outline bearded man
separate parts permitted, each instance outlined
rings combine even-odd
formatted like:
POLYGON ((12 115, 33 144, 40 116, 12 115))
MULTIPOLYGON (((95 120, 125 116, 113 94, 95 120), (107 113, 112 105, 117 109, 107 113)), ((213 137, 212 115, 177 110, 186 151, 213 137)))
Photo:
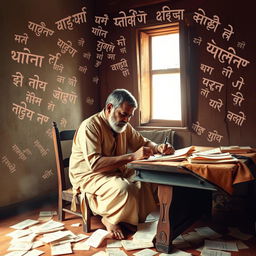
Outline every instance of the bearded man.
POLYGON ((74 138, 72 148, 72 153, 70 159, 69 176, 73 187, 74 197, 79 190, 87 198, 89 205, 93 213, 102 216, 102 222, 113 238, 118 239, 123 239, 124 237, 120 223, 127 223, 136 227, 139 222, 144 222, 148 214, 156 209, 157 207, 154 197, 153 185, 133 180, 134 174, 134 170, 127 168, 126 164, 132 161, 137 160, 145 159, 156 153, 166 154, 170 154, 174 152, 173 147, 169 144, 157 144, 145 138, 131 126, 129 122, 137 107, 137 102, 133 95, 128 91, 124 89, 115 89, 108 97, 106 101, 105 108, 100 112, 83 121, 77 131, 74 138))

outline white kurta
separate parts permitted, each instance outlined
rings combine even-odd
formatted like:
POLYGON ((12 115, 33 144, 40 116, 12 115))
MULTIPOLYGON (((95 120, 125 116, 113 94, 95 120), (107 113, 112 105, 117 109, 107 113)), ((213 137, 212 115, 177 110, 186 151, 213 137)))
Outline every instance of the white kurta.
POLYGON ((125 166, 110 172, 99 173, 94 171, 95 164, 98 159, 103 156, 115 156, 127 154, 128 150, 133 152, 145 145, 148 140, 142 137, 129 123, 125 131, 115 136, 107 121, 103 110, 82 122, 74 138, 70 160, 69 175, 74 193, 78 190, 87 196, 90 207, 93 212, 106 218, 111 224, 117 224, 120 222, 126 222, 135 225, 139 222, 144 221, 148 213, 156 209, 156 204, 153 195, 153 186, 150 184, 132 181, 133 170, 129 169, 125 166))

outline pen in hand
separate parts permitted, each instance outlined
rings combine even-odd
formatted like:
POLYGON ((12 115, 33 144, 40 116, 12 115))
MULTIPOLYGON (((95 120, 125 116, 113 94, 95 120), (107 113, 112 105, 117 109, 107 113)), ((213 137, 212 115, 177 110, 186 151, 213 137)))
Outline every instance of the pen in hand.
MULTIPOLYGON (((164 152, 166 148, 167 148, 168 142, 167 144, 168 138, 168 136, 166 136, 163 143, 164 144, 164 152)), ((163 152, 162 156, 163 155, 166 153, 163 152)))

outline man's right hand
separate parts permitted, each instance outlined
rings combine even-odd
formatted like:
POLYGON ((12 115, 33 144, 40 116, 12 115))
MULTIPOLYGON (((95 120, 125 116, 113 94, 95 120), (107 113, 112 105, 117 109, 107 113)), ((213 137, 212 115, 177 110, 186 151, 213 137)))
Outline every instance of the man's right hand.
POLYGON ((137 151, 133 153, 133 160, 139 160, 146 159, 153 155, 154 155, 153 152, 153 150, 149 147, 142 146, 142 147, 137 150, 137 151))

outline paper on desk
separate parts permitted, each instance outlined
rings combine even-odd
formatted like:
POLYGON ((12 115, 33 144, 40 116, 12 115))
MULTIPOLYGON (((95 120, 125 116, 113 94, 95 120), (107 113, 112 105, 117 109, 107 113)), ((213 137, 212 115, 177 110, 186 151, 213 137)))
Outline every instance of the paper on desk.
POLYGON ((105 230, 101 229, 98 229, 87 239, 86 244, 87 244, 95 248, 97 248, 101 243, 109 234, 109 232, 105 230))
POLYGON ((238 250, 237 246, 235 242, 227 241, 229 242, 219 241, 209 240, 205 240, 205 247, 208 249, 222 250, 231 251, 238 251, 238 250))
POLYGON ((175 250, 172 250, 171 254, 168 254, 162 253, 158 256, 167 256, 171 255, 172 256, 192 256, 192 254, 176 249, 173 249, 175 250))
POLYGON ((201 256, 231 256, 231 253, 230 252, 226 252, 222 251, 209 249, 205 248, 204 247, 201 253, 201 256))
POLYGON ((237 228, 231 227, 228 228, 229 232, 229 236, 230 234, 231 236, 241 240, 247 240, 253 237, 252 235, 248 234, 246 234, 242 232, 237 228))
POLYGON ((111 256, 127 256, 127 254, 122 250, 118 248, 106 248, 106 255, 111 256))
POLYGON ((122 245, 124 249, 128 251, 131 250, 141 249, 154 247, 153 242, 133 241, 135 240, 121 240, 122 245))
POLYGON ((133 236, 133 240, 151 242, 154 238, 156 234, 157 230, 157 226, 158 222, 156 220, 155 222, 139 223, 138 226, 137 231, 133 236))
POLYGON ((51 247, 51 254, 54 255, 70 254, 72 253, 71 244, 72 243, 66 243, 64 244, 52 244, 51 247))
POLYGON ((42 251, 34 249, 34 250, 29 251, 23 256, 38 256, 45 253, 43 252, 45 251, 42 251))
POLYGON ((175 150, 175 152, 173 154, 169 155, 158 155, 152 156, 147 159, 139 160, 142 161, 172 161, 179 160, 177 161, 183 160, 193 152, 195 148, 194 146, 184 148, 175 150))
POLYGON ((138 256, 152 256, 157 254, 159 252, 154 251, 150 249, 146 249, 142 250, 133 254, 133 255, 138 256))
POLYGON ((26 219, 28 220, 25 220, 14 225, 10 226, 11 228, 20 230, 33 225, 38 223, 40 221, 36 220, 26 219))
POLYGON ((195 228, 196 232, 201 236, 205 238, 213 239, 220 238, 222 235, 216 232, 209 227, 205 226, 207 227, 203 227, 195 228))

